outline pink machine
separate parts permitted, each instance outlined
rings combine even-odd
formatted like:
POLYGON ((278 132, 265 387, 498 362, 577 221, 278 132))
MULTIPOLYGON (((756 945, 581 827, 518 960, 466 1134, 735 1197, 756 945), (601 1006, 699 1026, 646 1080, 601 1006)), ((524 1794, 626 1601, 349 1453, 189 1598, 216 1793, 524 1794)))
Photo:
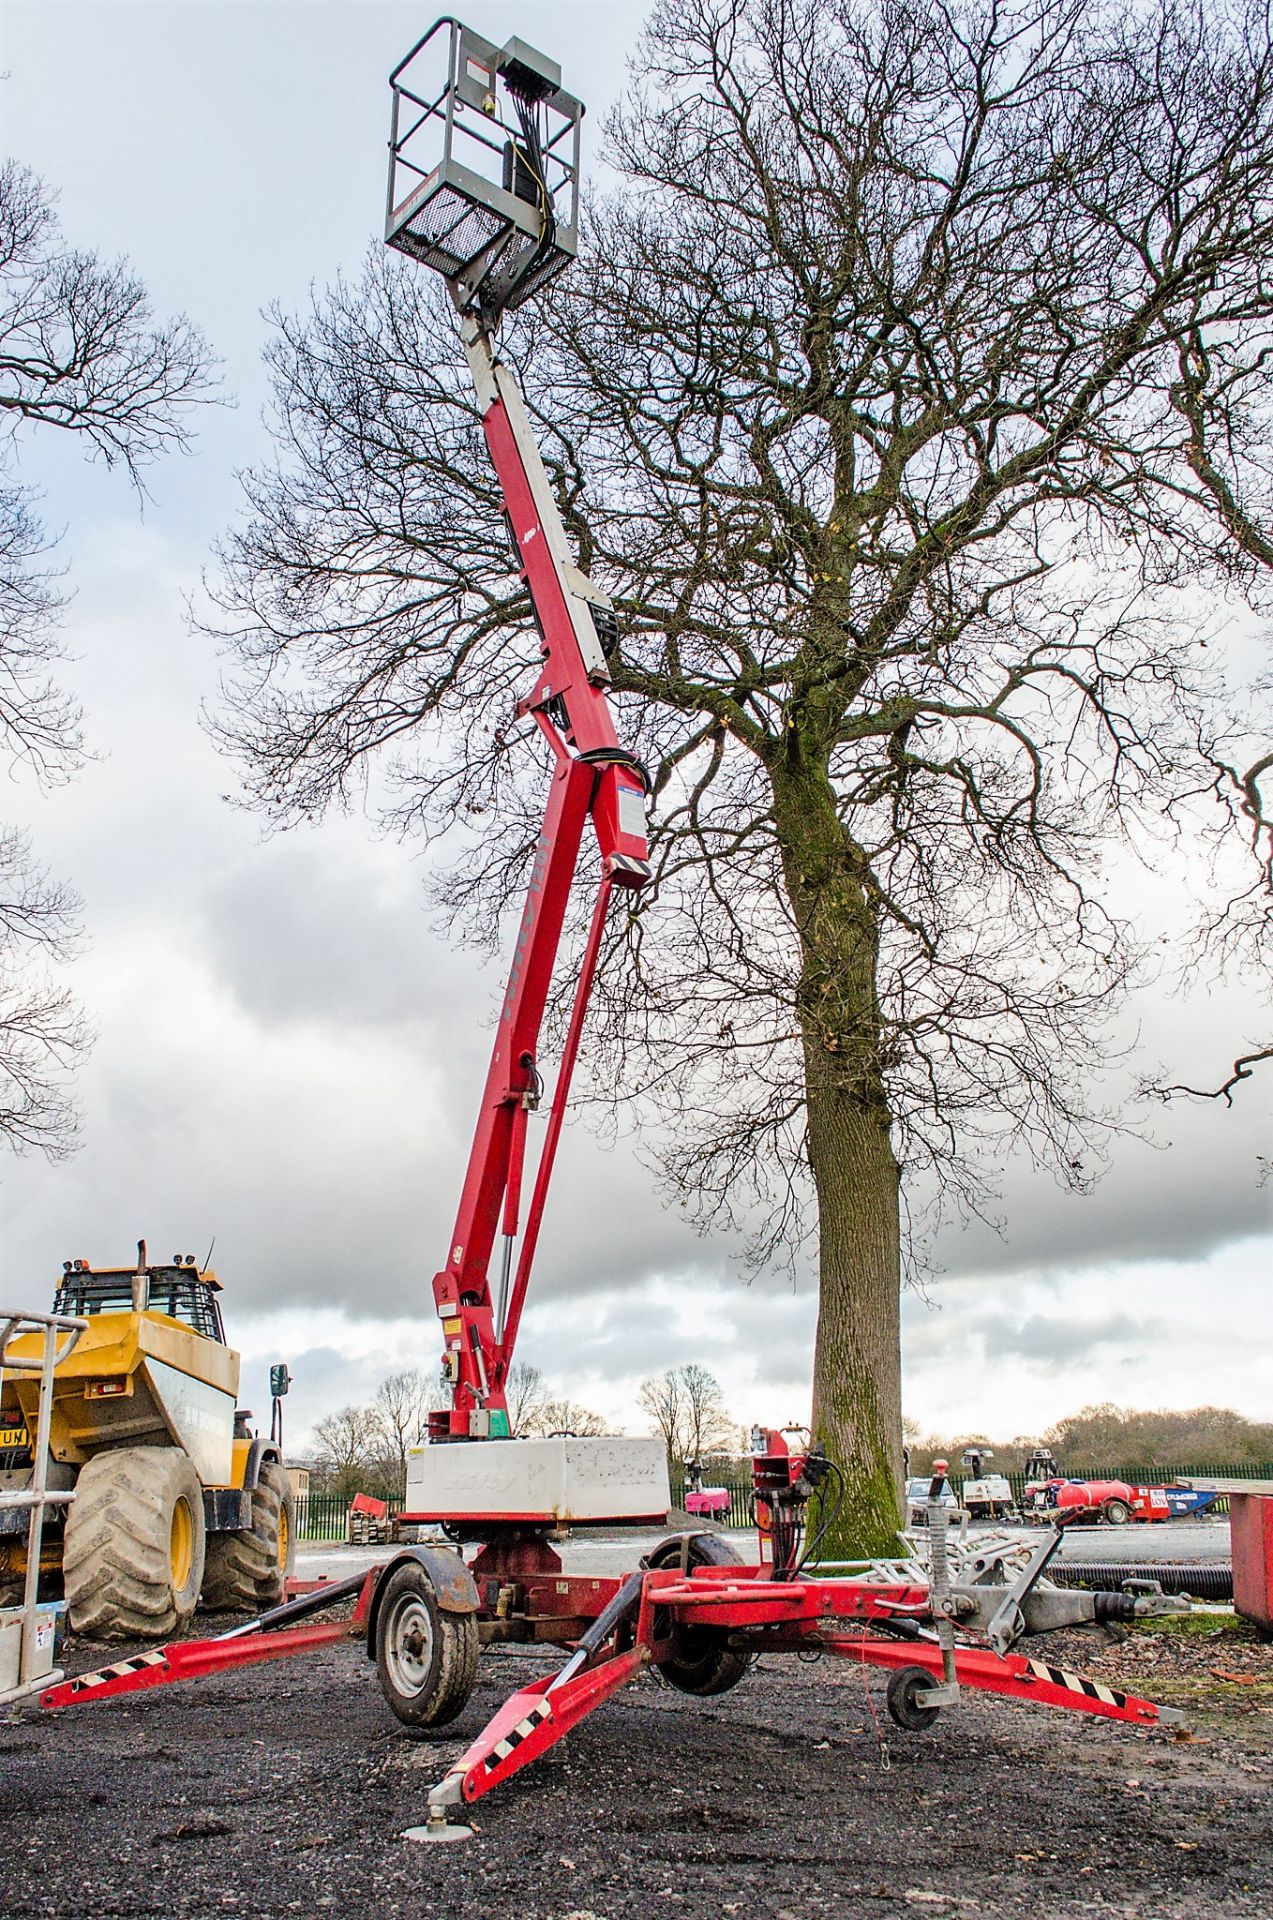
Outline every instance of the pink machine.
POLYGON ((702 1467, 698 1460, 688 1460, 686 1464, 686 1471, 691 1485, 685 1497, 684 1506, 686 1513, 706 1518, 718 1523, 723 1522, 728 1516, 733 1499, 728 1488, 705 1486, 702 1467))

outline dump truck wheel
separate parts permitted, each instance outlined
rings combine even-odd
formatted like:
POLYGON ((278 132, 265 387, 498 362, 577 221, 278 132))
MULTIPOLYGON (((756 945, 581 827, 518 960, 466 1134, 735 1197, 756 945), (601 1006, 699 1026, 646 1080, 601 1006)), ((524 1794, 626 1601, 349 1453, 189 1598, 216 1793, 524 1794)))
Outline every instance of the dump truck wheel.
POLYGON ((932 1674, 920 1666, 910 1666, 894 1672, 889 1681, 886 1691, 887 1710, 897 1726, 908 1731, 921 1731, 931 1727, 938 1717, 939 1709, 933 1706, 919 1705, 918 1692, 934 1689, 939 1683, 932 1674))
POLYGON ((183 1628, 192 1616, 199 1595, 206 1558, 202 1490, 192 1462, 175 1446, 113 1449, 93 1456, 80 1471, 67 1519, 62 1560, 65 1593, 72 1630, 100 1640, 160 1638, 183 1628))
MULTIPOLYGON (((752 1656, 729 1645, 720 1630, 694 1627, 681 1629, 676 1638, 674 1656, 656 1663, 657 1672, 676 1689, 697 1697, 710 1697, 729 1690, 744 1678, 752 1656)), ((740 1557, 730 1543, 710 1534, 690 1535, 683 1551, 687 1566, 742 1564, 740 1557)), ((682 1561, 684 1536, 673 1536, 660 1543, 647 1558, 648 1566, 659 1569, 679 1566, 682 1561)))
POLYGON ((375 1662, 382 1691, 393 1713, 407 1727, 419 1731, 445 1726, 457 1717, 467 1703, 475 1684, 480 1645, 476 1615, 445 1612, 439 1607, 433 1585, 424 1567, 412 1562, 393 1571, 378 1601, 375 1624, 375 1662))
POLYGON ((295 1561, 295 1501, 284 1467, 269 1459, 261 1464, 258 1482, 252 1493, 252 1524, 250 1529, 209 1535, 200 1606, 210 1611, 258 1612, 278 1604, 283 1600, 285 1581, 295 1561))

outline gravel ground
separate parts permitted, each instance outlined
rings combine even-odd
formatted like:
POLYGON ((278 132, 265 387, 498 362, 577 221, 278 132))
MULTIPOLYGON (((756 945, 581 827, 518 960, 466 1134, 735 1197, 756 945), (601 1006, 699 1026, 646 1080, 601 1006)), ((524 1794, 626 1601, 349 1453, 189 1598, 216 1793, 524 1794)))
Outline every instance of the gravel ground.
MULTIPOLYGON (((731 1695, 694 1703, 647 1676, 475 1810, 479 1833, 464 1846, 420 1849, 399 1840, 399 1829, 423 1817, 427 1788, 511 1688, 545 1665, 540 1657, 500 1650, 483 1657, 477 1693, 446 1739, 424 1744, 402 1738, 356 1645, 49 1717, 26 1708, 0 1729, 0 1913, 28 1920, 226 1915, 469 1920, 641 1920, 676 1910, 763 1920, 893 1920, 926 1912, 998 1920, 1088 1915, 1173 1920, 1269 1915, 1273 1870, 1273 1651, 1231 1625, 1211 1636, 1054 1637, 1031 1648, 1188 1708, 1195 1732, 1188 1740, 974 1696, 920 1736, 898 1733, 884 1714, 881 1678, 838 1663, 765 1659, 731 1695)), ((69 1651, 70 1670, 97 1663, 102 1651, 81 1643, 69 1651)))

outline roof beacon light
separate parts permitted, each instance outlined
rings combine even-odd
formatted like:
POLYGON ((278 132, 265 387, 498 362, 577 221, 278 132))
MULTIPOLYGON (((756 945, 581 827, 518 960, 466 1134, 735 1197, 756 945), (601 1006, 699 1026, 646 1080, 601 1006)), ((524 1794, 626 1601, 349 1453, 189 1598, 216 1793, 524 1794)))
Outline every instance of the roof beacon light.
POLYGON ((544 286, 576 256, 581 102, 562 90, 560 65, 517 38, 500 48, 451 18, 440 19, 391 73, 393 104, 385 239, 387 243, 443 274, 462 313, 475 313, 487 328, 544 286))

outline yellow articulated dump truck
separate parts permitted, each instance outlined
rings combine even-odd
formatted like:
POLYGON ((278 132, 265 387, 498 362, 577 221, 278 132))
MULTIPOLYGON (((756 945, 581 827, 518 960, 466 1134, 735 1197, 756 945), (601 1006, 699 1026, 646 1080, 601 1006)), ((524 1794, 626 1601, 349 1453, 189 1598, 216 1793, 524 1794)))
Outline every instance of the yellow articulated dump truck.
MULTIPOLYGON (((215 1272, 199 1269, 193 1256, 178 1256, 168 1265, 149 1265, 143 1241, 134 1268, 95 1268, 84 1260, 66 1261, 52 1311, 85 1318, 88 1328, 54 1375, 48 1473, 50 1489, 74 1489, 74 1498, 45 1525, 42 1573, 61 1577, 72 1629, 98 1639, 160 1638, 183 1629, 196 1608, 257 1612, 279 1602, 294 1555, 293 1499, 278 1444, 253 1437, 249 1414, 236 1408, 240 1357, 225 1344, 215 1272)), ((12 1372, 0 1378, 0 1488, 19 1490, 31 1479, 39 1375, 12 1372)), ((25 1572, 25 1512, 0 1510, 0 1603, 25 1572)), ((39 1336, 25 1335, 35 1356, 39 1336)))

